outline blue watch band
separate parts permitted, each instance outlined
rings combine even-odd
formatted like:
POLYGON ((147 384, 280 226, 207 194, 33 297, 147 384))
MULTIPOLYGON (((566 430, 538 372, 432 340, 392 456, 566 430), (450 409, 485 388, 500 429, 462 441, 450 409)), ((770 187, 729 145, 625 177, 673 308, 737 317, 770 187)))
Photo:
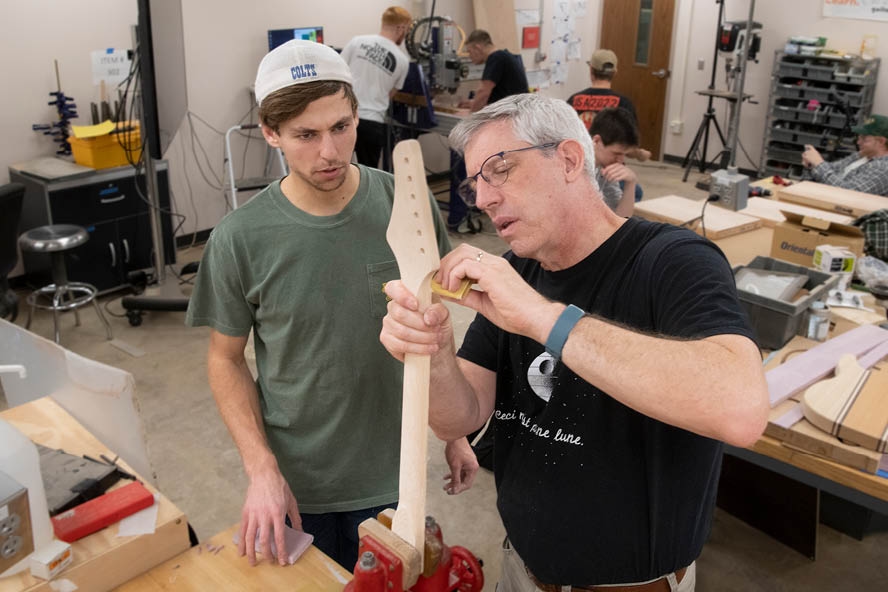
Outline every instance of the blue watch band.
POLYGON ((570 333, 579 320, 585 316, 586 312, 571 303, 563 310, 552 329, 546 341, 545 346, 546 351, 555 358, 560 359, 563 348, 570 333))

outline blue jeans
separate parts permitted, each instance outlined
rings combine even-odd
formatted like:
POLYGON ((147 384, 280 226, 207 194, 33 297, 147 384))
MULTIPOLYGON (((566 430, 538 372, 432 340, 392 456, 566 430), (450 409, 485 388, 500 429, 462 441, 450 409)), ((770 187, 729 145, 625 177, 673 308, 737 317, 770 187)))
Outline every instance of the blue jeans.
POLYGON ((314 536, 313 544, 347 570, 352 573, 357 561, 358 547, 358 524, 369 518, 375 518, 380 511, 389 508, 395 508, 397 504, 393 503, 376 507, 353 511, 312 514, 301 513, 302 525, 304 531, 314 536))

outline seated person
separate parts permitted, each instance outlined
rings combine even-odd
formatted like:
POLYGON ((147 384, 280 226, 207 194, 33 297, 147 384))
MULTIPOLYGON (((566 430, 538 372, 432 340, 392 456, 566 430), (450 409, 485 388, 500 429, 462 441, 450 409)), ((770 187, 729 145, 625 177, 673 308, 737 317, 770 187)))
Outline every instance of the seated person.
POLYGON ((858 152, 828 164, 813 146, 806 145, 802 157, 802 162, 810 171, 811 179, 818 182, 846 189, 888 197, 888 117, 880 115, 869 116, 862 126, 851 128, 857 136, 858 152))
POLYGON ((617 215, 628 218, 633 215, 637 178, 636 174, 625 165, 625 158, 639 143, 639 136, 634 117, 626 110, 619 108, 607 108, 598 112, 589 129, 593 141, 596 171, 596 179, 605 202, 617 215))

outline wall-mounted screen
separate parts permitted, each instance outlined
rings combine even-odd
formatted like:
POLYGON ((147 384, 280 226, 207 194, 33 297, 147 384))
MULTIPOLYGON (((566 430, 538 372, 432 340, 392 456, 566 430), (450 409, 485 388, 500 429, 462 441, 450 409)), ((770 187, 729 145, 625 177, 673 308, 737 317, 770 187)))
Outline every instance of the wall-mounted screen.
POLYGON ((302 27, 300 28, 278 29, 268 31, 268 39, 269 51, 286 42, 295 39, 300 39, 312 41, 323 44, 323 27, 302 27))

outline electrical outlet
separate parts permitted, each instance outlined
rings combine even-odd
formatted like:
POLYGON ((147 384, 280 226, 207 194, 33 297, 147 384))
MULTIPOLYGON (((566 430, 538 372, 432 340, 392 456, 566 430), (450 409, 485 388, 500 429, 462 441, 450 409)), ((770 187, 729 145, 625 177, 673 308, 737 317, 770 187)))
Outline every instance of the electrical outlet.
POLYGON ((697 68, 700 72, 701 71, 705 69, 705 59, 703 58, 698 58, 697 61, 697 68))
POLYGON ((679 120, 680 119, 676 119, 671 121, 669 126, 671 133, 677 135, 681 134, 683 130, 683 121, 679 120))
POLYGON ((0 559, 10 559, 17 555, 24 547, 24 539, 20 536, 14 535, 5 539, 0 547, 0 559))

